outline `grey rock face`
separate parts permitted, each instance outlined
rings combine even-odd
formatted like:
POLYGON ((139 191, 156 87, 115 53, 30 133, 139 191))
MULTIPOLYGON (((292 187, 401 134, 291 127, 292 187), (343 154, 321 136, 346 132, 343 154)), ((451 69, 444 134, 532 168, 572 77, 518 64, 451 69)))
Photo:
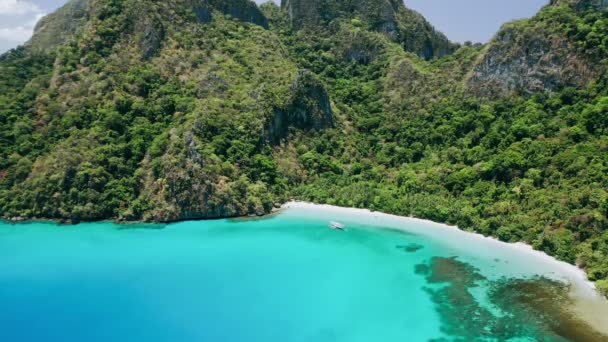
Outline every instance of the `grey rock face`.
POLYGON ((212 11, 216 10, 235 19, 246 22, 249 22, 263 27, 268 29, 268 19, 264 16, 255 3, 249 0, 199 0, 195 2, 194 9, 197 19, 202 22, 209 22, 212 18, 212 11))
MULTIPOLYGON (((56 11, 41 19, 35 28, 33 36, 26 44, 33 49, 43 51, 50 51, 63 44, 88 22, 89 18, 94 15, 96 0, 71 0, 56 11)), ((267 28, 269 23, 255 3, 249 0, 194 0, 187 5, 192 6, 196 18, 201 22, 209 22, 212 18, 212 14, 215 10, 238 20, 255 24, 267 28)), ((137 15, 133 17, 135 24, 135 32, 144 34, 141 41, 142 56, 146 59, 156 55, 160 48, 165 34, 162 24, 151 16, 148 0, 130 0, 131 4, 135 5, 137 15)))
POLYGON ((144 59, 148 59, 156 55, 160 49, 162 41, 164 37, 164 31, 162 26, 148 25, 144 28, 143 34, 144 34, 141 46, 142 50, 142 55, 144 59))
POLYGON ((212 2, 216 8, 225 14, 229 15, 234 18, 239 20, 256 24, 265 28, 268 28, 268 22, 266 18, 258 8, 256 4, 249 0, 234 0, 230 1, 222 0, 212 0, 212 2))
POLYGON ((265 136, 272 144, 277 144, 289 134, 289 128, 294 128, 304 130, 319 130, 327 128, 334 127, 334 119, 329 96, 325 88, 313 74, 305 70, 300 70, 297 78, 294 82, 291 89, 292 96, 287 107, 285 108, 276 109, 274 115, 267 126, 265 136))
POLYGON ((436 30, 422 15, 415 11, 403 7, 397 14, 397 30, 398 36, 395 40, 401 43, 405 50, 416 53, 421 57, 427 60, 438 57, 442 57, 451 54, 454 50, 454 46, 447 38, 444 34, 436 30))
POLYGON ((143 59, 149 59, 157 55, 162 47, 162 43, 165 37, 165 29, 160 19, 155 17, 152 13, 146 13, 145 9, 141 10, 142 15, 136 22, 134 32, 141 32, 140 45, 141 54, 143 59))
POLYGON ((505 25, 489 44, 474 67, 467 80, 468 90, 475 95, 492 97, 505 96, 514 93, 551 92, 565 86, 581 86, 592 80, 597 73, 592 63, 577 52, 576 48, 565 36, 552 33, 548 28, 541 26, 528 27, 524 28, 515 24, 505 25))
POLYGON ((89 10, 90 0, 71 0, 56 11, 46 16, 39 21, 35 27, 33 37, 25 44, 36 50, 43 51, 51 50, 58 46, 63 44, 68 39, 80 28, 85 24, 89 16, 89 10))
POLYGON ((314 28, 320 25, 326 25, 335 19, 342 18, 357 18, 365 21, 369 28, 375 31, 384 33, 394 41, 400 43, 406 51, 414 52, 424 59, 430 59, 436 57, 441 57, 451 53, 454 47, 449 41, 446 36, 435 30, 431 24, 420 14, 405 7, 401 0, 283 0, 281 6, 288 15, 295 29, 314 28))
POLYGON ((381 30, 390 32, 394 28, 395 14, 399 8, 404 7, 403 3, 399 0, 292 0, 283 0, 281 5, 287 12, 295 27, 300 28, 306 25, 315 24, 321 24, 340 17, 350 17, 359 16, 369 21, 372 25, 381 30))

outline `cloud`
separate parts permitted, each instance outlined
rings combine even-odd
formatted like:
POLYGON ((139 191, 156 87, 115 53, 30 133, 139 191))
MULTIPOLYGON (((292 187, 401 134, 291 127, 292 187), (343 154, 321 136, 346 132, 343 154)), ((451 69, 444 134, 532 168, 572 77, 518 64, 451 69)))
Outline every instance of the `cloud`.
POLYGON ((11 27, 0 27, 0 41, 3 41, 15 43, 22 43, 28 40, 31 36, 33 32, 34 28, 36 24, 44 15, 44 13, 37 13, 34 18, 30 20, 23 25, 19 25, 11 27))
POLYGON ((0 0, 0 16, 7 15, 23 15, 31 13, 40 13, 43 11, 35 4, 27 1, 13 0, 0 0))
POLYGON ((0 40, 17 43, 21 43, 26 41, 30 37, 32 33, 32 29, 28 27, 22 26, 16 26, 18 27, 6 28, 0 28, 0 40))
POLYGON ((45 11, 35 4, 27 1, 15 0, 0 0, 0 54, 27 41, 31 36, 37 22, 46 14, 45 11))

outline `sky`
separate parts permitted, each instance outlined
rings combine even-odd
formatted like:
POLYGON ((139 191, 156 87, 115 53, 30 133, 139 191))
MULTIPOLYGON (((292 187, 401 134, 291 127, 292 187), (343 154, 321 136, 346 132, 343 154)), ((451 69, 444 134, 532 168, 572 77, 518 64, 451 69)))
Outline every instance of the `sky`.
MULTIPOLYGON (((438 29, 446 34, 452 41, 459 42, 471 41, 476 42, 487 42, 503 23, 511 20, 529 17, 538 11, 549 0, 405 0, 405 5, 421 13, 438 29)), ((0 54, 23 43, 31 36, 35 24, 40 18, 56 9, 68 0, 0 0, 0 54)), ((267 0, 255 0, 259 3, 267 0)))
POLYGON ((451 41, 462 42, 468 41, 485 43, 496 33, 502 24, 512 20, 530 17, 539 11, 544 5, 548 4, 550 0, 404 0, 406 6, 415 10, 424 15, 431 24, 448 36, 451 41))

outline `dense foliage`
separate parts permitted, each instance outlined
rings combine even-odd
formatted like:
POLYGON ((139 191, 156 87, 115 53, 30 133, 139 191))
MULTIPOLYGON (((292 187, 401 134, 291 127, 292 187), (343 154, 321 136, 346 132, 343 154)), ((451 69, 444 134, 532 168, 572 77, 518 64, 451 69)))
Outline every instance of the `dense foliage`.
POLYGON ((526 241, 541 250, 586 268, 591 279, 608 292, 608 79, 605 74, 608 52, 608 12, 590 10, 581 12, 568 5, 549 6, 531 20, 516 23, 523 33, 540 28, 563 39, 599 71, 585 87, 562 86, 553 92, 519 93, 496 98, 473 97, 466 86, 470 71, 486 48, 466 43, 449 56, 427 61, 409 52, 383 32, 372 30, 361 18, 336 18, 329 24, 295 29, 284 11, 271 3, 260 6, 270 26, 235 20, 230 16, 252 17, 241 11, 212 9, 213 19, 189 8, 190 1, 96 0, 88 20, 70 41, 50 53, 22 47, 0 57, 0 212, 7 217, 44 217, 76 221, 110 218, 166 221, 189 218, 207 218, 266 213, 290 196, 305 200, 378 210, 446 222, 508 241, 526 241))

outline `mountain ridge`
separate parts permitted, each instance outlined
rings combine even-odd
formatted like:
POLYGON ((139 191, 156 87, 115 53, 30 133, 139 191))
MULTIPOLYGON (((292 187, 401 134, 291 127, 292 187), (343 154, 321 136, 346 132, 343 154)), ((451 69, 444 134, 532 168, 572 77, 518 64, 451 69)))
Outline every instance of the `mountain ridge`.
POLYGON ((408 51, 414 52, 423 58, 428 59, 445 56, 454 49, 454 45, 443 34, 439 32, 420 14, 408 8, 399 0, 361 0, 357 1, 339 0, 328 3, 321 0, 308 1, 296 0, 283 0, 280 7, 286 11, 293 26, 298 29, 315 27, 319 25, 327 25, 334 20, 342 18, 357 20, 362 20, 368 24, 372 30, 384 33, 394 41, 398 42, 408 51))
POLYGON ((487 45, 484 53, 468 77, 467 82, 471 91, 478 96, 507 96, 513 92, 533 93, 540 91, 554 91, 565 86, 584 86, 597 77, 605 68, 600 58, 590 56, 572 39, 573 35, 560 28, 544 24, 546 21, 561 22, 565 25, 573 25, 568 30, 575 31, 574 24, 568 23, 572 18, 560 18, 559 6, 566 6, 574 8, 578 11, 586 11, 606 8, 608 3, 602 1, 584 0, 554 0, 534 17, 505 24, 487 45))

